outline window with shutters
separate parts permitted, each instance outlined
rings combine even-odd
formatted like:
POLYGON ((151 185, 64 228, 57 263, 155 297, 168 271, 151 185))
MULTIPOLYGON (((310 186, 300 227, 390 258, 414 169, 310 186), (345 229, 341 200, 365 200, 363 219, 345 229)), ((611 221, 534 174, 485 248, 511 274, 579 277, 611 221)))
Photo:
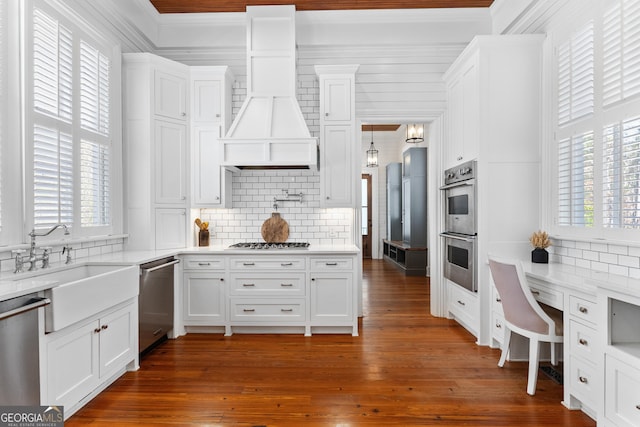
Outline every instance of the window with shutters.
POLYGON ((555 231, 565 234, 570 226, 577 234, 582 229, 588 236, 621 239, 635 239, 640 236, 640 25, 640 2, 632 0, 617 0, 602 3, 595 15, 602 21, 595 25, 591 21, 556 44, 557 88, 557 119, 555 128, 556 150, 556 204, 555 225, 561 227, 555 231))
POLYGON ((111 113, 111 50, 93 39, 71 22, 67 22, 54 11, 41 5, 33 8, 32 23, 33 40, 31 54, 33 64, 31 80, 32 112, 32 188, 33 226, 37 229, 48 228, 60 222, 70 226, 75 234, 89 235, 107 230, 112 225, 111 199, 112 148, 111 113))

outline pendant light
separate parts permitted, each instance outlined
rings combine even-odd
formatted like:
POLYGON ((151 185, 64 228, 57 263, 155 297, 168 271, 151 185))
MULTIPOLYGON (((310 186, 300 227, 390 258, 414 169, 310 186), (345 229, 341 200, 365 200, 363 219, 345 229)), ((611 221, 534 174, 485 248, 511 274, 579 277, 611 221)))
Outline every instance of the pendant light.
POLYGON ((371 142, 369 150, 367 150, 367 167, 378 167, 378 150, 375 149, 373 139, 373 125, 371 125, 371 142))
POLYGON ((424 141, 424 124, 408 124, 406 130, 407 130, 406 143, 418 143, 424 141))

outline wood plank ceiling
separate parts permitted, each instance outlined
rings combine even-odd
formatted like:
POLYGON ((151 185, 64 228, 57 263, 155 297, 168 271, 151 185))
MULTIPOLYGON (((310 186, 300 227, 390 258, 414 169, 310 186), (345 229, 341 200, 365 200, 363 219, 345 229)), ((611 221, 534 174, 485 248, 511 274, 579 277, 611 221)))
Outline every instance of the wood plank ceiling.
POLYGON ((154 7, 161 13, 193 13, 216 12, 244 12, 247 5, 273 5, 296 4, 296 10, 347 10, 370 9, 403 9, 426 8, 454 8, 489 7, 494 0, 188 0, 150 0, 154 7))

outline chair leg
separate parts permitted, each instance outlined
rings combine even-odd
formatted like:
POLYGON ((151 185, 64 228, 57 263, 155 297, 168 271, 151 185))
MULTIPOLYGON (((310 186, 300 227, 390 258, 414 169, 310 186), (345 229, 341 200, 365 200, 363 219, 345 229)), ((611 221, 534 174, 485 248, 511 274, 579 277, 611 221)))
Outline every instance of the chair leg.
POLYGON ((529 351, 529 360, 528 379, 527 392, 530 396, 535 394, 538 373, 539 361, 539 341, 535 339, 530 338, 529 351))
POLYGON ((558 344, 553 342, 550 343, 551 355, 551 363, 553 366, 557 366, 558 362, 557 359, 557 348, 556 348, 558 344))
POLYGON ((505 325, 505 329, 504 333, 502 350, 500 359, 498 363, 498 367, 503 367, 509 352, 510 345, 511 333, 510 329, 505 325))

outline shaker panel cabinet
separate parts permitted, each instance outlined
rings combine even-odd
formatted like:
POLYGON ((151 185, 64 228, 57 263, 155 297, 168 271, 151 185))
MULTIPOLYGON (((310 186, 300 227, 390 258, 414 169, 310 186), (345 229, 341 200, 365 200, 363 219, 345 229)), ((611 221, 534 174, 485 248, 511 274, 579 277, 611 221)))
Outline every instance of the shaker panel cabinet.
POLYGON ((154 111, 156 115, 178 120, 186 121, 187 111, 187 82, 186 78, 159 70, 155 70, 154 89, 154 111))
POLYGON ((449 106, 448 117, 449 138, 445 148, 445 168, 449 168, 477 157, 478 149, 478 122, 480 113, 478 99, 478 88, 476 58, 475 56, 456 78, 450 82, 447 89, 449 106))
POLYGON ((353 187, 354 177, 352 163, 353 126, 348 125, 328 125, 323 127, 323 133, 321 141, 321 205, 325 207, 353 207, 354 202, 353 191, 353 187))
POLYGON ((226 304, 224 288, 224 272, 186 272, 183 277, 184 281, 183 286, 183 317, 185 326, 193 325, 210 326, 215 326, 224 325, 226 321, 226 315, 225 310, 226 304))
POLYGON ((156 249, 167 249, 182 248, 186 246, 186 209, 176 208, 157 208, 155 211, 155 222, 156 228, 155 232, 156 238, 156 249))
POLYGON ((223 105, 221 101, 222 97, 222 81, 218 80, 208 80, 194 79, 192 83, 192 97, 193 101, 192 110, 192 123, 215 123, 222 121, 223 105))
POLYGON ((155 142, 154 146, 155 158, 155 185, 156 203, 161 204, 184 204, 186 200, 187 176, 187 166, 186 129, 186 125, 162 121, 155 121, 155 142))
POLYGON ((321 108, 321 113, 325 121, 329 122, 342 121, 350 121, 352 118, 351 80, 350 78, 328 78, 324 80, 323 89, 323 101, 321 108))

